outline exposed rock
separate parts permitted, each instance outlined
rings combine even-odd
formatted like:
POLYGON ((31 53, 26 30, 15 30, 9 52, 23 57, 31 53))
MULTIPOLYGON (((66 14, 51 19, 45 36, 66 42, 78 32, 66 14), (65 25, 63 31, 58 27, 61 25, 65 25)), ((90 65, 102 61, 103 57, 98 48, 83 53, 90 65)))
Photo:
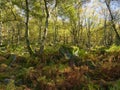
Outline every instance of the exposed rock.
POLYGON ((6 78, 5 80, 4 78, 4 83, 7 84, 12 80, 8 78, 6 78))
POLYGON ((78 56, 79 48, 74 46, 68 46, 62 45, 59 49, 59 53, 64 57, 67 59, 70 59, 74 57, 74 56, 78 56))
POLYGON ((12 58, 12 60, 16 58, 16 55, 14 54, 7 54, 3 56, 6 56, 4 57, 11 60, 12 58))
POLYGON ((19 56, 15 54, 6 54, 5 57, 11 62, 7 64, 9 64, 9 66, 10 66, 15 63, 19 63, 20 64, 28 62, 27 61, 25 57, 19 56))

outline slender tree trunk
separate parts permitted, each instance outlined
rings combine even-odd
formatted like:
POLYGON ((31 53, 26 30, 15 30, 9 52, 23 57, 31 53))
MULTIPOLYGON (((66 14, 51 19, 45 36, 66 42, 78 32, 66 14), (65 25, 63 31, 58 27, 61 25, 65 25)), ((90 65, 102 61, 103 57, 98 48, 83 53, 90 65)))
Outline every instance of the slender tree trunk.
POLYGON ((91 32, 89 26, 88 28, 87 36, 88 38, 88 47, 90 50, 91 46, 91 32))
MULTIPOLYGON (((42 35, 43 23, 43 18, 39 17, 38 26, 39 24, 39 29, 38 33, 39 31, 38 40, 38 45, 40 46, 42 39, 42 35)), ((42 13, 43 16, 45 12, 44 10, 44 7, 42 6, 43 2, 43 0, 40 0, 40 9, 42 13)))
POLYGON ((88 19, 86 28, 87 32, 87 47, 90 51, 91 45, 91 24, 89 19, 88 19))
POLYGON ((14 46, 14 42, 15 34, 15 29, 12 25, 12 34, 11 41, 11 45, 14 46))
POLYGON ((106 38, 106 19, 105 17, 104 24, 104 45, 106 46, 107 45, 106 38))
POLYGON ((2 22, 0 22, 0 45, 2 45, 2 22))
POLYGON ((47 0, 44 0, 45 6, 46 16, 45 27, 43 35, 41 42, 40 50, 40 54, 42 54, 44 50, 44 47, 47 35, 48 29, 48 25, 49 13, 47 5, 47 0))
MULTIPOLYGON (((80 33, 81 28, 80 30, 81 25, 80 20, 81 19, 80 16, 80 9, 82 5, 80 4, 77 8, 77 17, 78 19, 77 24, 78 22, 77 27, 77 45, 80 46, 80 36, 81 38, 80 33)), ((78 0, 77 4, 78 3, 79 5, 80 1, 78 0)))
POLYGON ((33 55, 33 52, 30 46, 29 35, 29 7, 28 0, 25 0, 26 6, 26 24, 25 22, 26 27, 25 36, 27 48, 30 55, 33 55))
POLYGON ((82 22, 80 22, 80 33, 79 31, 80 35, 79 38, 80 42, 79 40, 81 46, 85 45, 84 44, 83 41, 84 43, 83 36, 83 29, 82 22))
POLYGON ((80 43, 80 36, 81 38, 80 33, 80 26, 81 28, 80 23, 80 17, 78 13, 78 28, 77 37, 78 35, 77 39, 78 43, 77 41, 78 46, 80 43))
POLYGON ((64 33, 64 44, 66 44, 66 32, 65 29, 63 35, 64 33))
POLYGON ((38 21, 39 25, 39 34, 38 39, 38 43, 41 44, 41 40, 42 32, 42 19, 40 19, 39 23, 38 21))
MULTIPOLYGON (((0 45, 2 45, 2 21, 0 21, 0 45)), ((2 19, 2 9, 0 9, 0 14, 2 19)))
POLYGON ((21 44, 20 43, 20 27, 17 23, 18 30, 17 28, 17 45, 21 44))
POLYGON ((54 18, 55 16, 54 22, 54 26, 53 24, 54 28, 54 44, 56 44, 57 39, 58 35, 58 31, 56 30, 58 30, 57 25, 57 21, 58 11, 57 4, 57 0, 56 0, 55 7, 55 14, 54 18))
POLYGON ((110 0, 108 3, 107 0, 105 0, 106 5, 110 15, 111 20, 111 24, 113 29, 116 34, 116 36, 120 43, 120 36, 118 32, 115 24, 113 15, 110 8, 110 0))
POLYGON ((55 16, 54 24, 53 28, 54 26, 54 44, 56 44, 57 38, 57 24, 56 26, 57 20, 57 16, 55 16))
POLYGON ((10 37, 7 37, 7 43, 9 47, 11 43, 11 37, 10 39, 11 35, 10 32, 11 34, 11 32, 8 26, 10 25, 6 25, 7 29, 7 35, 10 37))

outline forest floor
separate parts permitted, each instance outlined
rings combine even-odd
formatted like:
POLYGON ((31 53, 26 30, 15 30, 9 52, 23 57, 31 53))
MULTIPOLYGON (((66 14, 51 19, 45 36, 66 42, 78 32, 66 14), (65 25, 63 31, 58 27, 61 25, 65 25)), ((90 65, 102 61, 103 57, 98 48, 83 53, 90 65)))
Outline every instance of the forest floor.
POLYGON ((104 52, 97 50, 95 51, 91 51, 83 56, 81 57, 75 57, 70 60, 66 59, 65 57, 61 57, 60 53, 58 51, 51 53, 45 53, 40 56, 42 57, 27 57, 9 53, 5 53, 0 55, 0 90, 120 90, 120 51, 104 52))

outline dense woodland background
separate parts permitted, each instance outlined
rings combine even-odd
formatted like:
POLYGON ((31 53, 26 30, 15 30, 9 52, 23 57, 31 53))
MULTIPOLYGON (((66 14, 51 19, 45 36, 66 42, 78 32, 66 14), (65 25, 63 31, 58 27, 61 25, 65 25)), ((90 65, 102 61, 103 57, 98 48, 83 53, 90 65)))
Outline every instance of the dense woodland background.
POLYGON ((1 0, 0 3, 0 90, 120 90, 120 69, 120 26, 120 0, 1 0))

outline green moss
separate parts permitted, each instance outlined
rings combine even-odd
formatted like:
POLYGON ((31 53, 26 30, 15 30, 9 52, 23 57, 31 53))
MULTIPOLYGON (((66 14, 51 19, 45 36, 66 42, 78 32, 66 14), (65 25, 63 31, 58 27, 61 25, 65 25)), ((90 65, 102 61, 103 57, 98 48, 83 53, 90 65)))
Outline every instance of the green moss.
POLYGON ((105 51, 110 52, 112 52, 117 51, 115 52, 120 51, 120 46, 117 46, 113 44, 110 48, 105 51))
POLYGON ((14 80, 12 80, 7 84, 6 89, 7 90, 16 90, 14 82, 14 80))

